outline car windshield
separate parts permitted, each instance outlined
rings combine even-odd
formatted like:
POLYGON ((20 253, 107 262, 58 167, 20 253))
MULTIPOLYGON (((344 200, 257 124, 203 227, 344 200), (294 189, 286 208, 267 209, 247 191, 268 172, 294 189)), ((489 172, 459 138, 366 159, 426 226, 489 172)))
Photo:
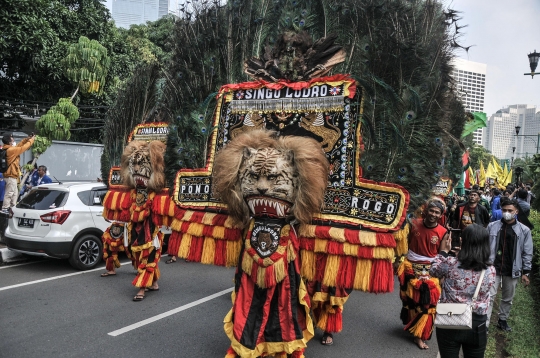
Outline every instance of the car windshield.
POLYGON ((56 190, 50 190, 36 189, 38 190, 33 190, 18 203, 16 207, 18 208, 27 209, 43 210, 52 209, 63 206, 67 197, 68 192, 56 190))

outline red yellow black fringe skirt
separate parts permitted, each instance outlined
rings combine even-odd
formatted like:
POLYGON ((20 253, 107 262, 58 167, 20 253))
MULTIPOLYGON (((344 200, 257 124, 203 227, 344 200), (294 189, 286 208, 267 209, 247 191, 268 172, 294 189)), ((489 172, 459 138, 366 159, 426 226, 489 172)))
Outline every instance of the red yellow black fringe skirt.
POLYGON ((235 276, 235 289, 232 295, 233 306, 224 319, 224 329, 231 342, 231 346, 227 352, 226 358, 251 358, 269 356, 280 358, 290 357, 295 358, 303 358, 307 342, 314 336, 314 329, 310 314, 310 299, 303 281, 300 275, 300 269, 297 257, 298 245, 294 231, 289 229, 288 225, 281 230, 280 246, 275 254, 266 259, 262 259, 253 253, 248 240, 244 240, 244 247, 240 255, 242 263, 237 269, 235 276), (272 265, 265 266, 271 259, 272 265))
POLYGON ((407 330, 415 337, 425 340, 430 339, 433 331, 436 309, 436 305, 440 297, 441 289, 438 278, 429 277, 429 265, 427 265, 424 272, 419 272, 418 266, 405 259, 398 268, 398 276, 400 284, 400 295, 403 305, 400 317, 405 326, 403 330, 407 330))
POLYGON ((316 327, 319 328, 325 332, 336 333, 341 332, 343 327, 343 321, 342 314, 344 305, 348 299, 352 290, 347 290, 340 287, 333 287, 322 285, 320 281, 307 281, 307 287, 311 300, 311 306, 316 327))
POLYGON ((152 287, 154 280, 159 280, 160 274, 158 264, 161 257, 161 250, 163 242, 163 233, 160 232, 159 228, 154 225, 149 218, 142 222, 131 223, 130 234, 131 244, 131 248, 134 264, 138 272, 136 277, 132 282, 133 285, 140 288, 145 287, 152 287))

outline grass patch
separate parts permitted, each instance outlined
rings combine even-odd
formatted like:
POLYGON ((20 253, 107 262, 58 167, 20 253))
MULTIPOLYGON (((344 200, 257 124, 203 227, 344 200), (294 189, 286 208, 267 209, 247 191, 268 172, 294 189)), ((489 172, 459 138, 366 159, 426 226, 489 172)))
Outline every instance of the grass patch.
POLYGON ((501 294, 502 293, 498 292, 494 301, 494 305, 490 322, 489 331, 487 338, 487 343, 485 353, 485 358, 502 358, 506 357, 505 352, 506 338, 506 334, 502 331, 497 328, 499 305, 501 294))
POLYGON ((531 285, 526 288, 518 282, 509 319, 509 323, 514 330, 507 334, 508 341, 506 348, 509 357, 531 358, 540 356, 540 315, 537 314, 539 305, 535 299, 539 294, 537 286, 531 285))
POLYGON ((497 343, 496 336, 494 330, 496 329, 491 323, 490 325, 490 332, 488 335, 488 339, 485 352, 485 358, 497 358, 497 343))

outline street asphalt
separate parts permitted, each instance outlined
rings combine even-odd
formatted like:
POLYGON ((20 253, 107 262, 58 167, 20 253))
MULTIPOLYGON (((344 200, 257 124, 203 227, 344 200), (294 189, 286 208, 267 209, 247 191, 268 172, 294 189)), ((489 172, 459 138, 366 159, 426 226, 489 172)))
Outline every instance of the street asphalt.
MULTIPOLYGON (((136 272, 128 265, 122 265, 115 277, 100 278, 104 268, 84 272, 74 270, 67 261, 43 259, 8 265, 0 266, 0 357, 194 357, 223 358, 230 342, 223 331, 223 318, 231 307, 230 294, 234 269, 178 261, 167 266, 163 257, 160 266, 162 274, 159 292, 147 292, 144 301, 133 303, 132 298, 137 290, 131 284, 136 272)), ((401 304, 398 295, 397 279, 394 292, 380 295, 353 292, 344 309, 344 331, 334 336, 335 343, 331 346, 320 345, 321 331, 308 343, 306 358, 399 357, 438 357, 435 333, 428 343, 430 350, 421 350, 414 345, 410 335, 403 331, 399 316, 401 304)))

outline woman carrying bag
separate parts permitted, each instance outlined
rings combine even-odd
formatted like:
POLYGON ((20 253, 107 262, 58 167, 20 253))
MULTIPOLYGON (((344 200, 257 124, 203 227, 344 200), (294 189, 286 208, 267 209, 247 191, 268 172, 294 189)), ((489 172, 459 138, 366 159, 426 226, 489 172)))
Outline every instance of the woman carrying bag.
POLYGON ((461 248, 456 257, 447 255, 451 249, 451 239, 444 240, 441 245, 441 251, 434 261, 430 270, 431 275, 440 279, 444 278, 441 295, 440 303, 450 303, 469 304, 472 309, 472 329, 448 329, 437 325, 436 334, 441 358, 458 358, 460 349, 463 348, 464 358, 479 358, 484 357, 487 339, 486 322, 486 315, 490 299, 489 293, 490 289, 495 283, 495 269, 489 261, 490 251, 488 231, 478 224, 471 224, 463 230, 461 237, 461 248), (473 299, 481 276, 484 276, 479 286, 477 297, 473 299))

